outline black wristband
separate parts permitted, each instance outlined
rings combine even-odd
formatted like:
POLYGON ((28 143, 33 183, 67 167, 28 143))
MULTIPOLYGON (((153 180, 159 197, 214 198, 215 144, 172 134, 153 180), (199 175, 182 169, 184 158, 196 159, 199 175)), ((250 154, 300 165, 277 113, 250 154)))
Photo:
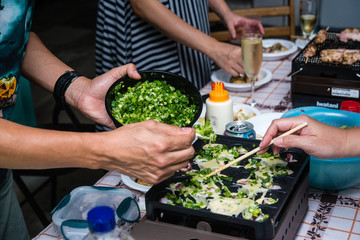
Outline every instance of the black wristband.
POLYGON ((62 108, 60 109, 65 109, 65 103, 66 105, 65 98, 65 93, 67 89, 74 80, 80 76, 82 76, 81 74, 76 71, 65 71, 65 73, 60 76, 56 82, 55 86, 54 87, 53 95, 55 99, 57 105, 58 105, 62 108))

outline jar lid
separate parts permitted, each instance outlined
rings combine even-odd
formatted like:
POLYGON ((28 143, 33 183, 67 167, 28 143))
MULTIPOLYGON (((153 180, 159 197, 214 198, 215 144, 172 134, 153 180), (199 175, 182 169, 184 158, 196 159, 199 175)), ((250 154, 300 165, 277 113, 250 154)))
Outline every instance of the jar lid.
POLYGON ((212 85, 212 90, 209 94, 209 100, 215 102, 224 102, 228 100, 229 100, 229 95, 228 91, 224 89, 224 83, 222 82, 214 82, 212 85))
POLYGON ((345 100, 347 101, 343 101, 340 106, 340 110, 350 111, 353 112, 360 113, 360 103, 356 101, 350 100, 345 100))

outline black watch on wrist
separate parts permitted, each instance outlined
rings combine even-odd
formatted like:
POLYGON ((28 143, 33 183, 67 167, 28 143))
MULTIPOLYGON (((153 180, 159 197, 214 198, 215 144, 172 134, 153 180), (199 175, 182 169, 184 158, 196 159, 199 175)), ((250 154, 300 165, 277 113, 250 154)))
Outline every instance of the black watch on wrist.
POLYGON ((55 99, 57 105, 58 105, 62 108, 60 109, 65 109, 66 102, 65 101, 65 93, 67 89, 73 81, 82 75, 76 71, 65 71, 65 73, 60 76, 56 82, 55 86, 54 87, 53 95, 55 99))

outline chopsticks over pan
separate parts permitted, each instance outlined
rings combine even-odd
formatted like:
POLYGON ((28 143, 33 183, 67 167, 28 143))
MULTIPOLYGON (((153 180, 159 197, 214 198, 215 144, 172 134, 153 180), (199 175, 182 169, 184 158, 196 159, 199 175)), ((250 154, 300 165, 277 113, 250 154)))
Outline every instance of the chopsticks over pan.
POLYGON ((273 139, 269 144, 263 147, 258 147, 245 154, 234 160, 230 162, 225 165, 220 167, 214 171, 204 177, 206 178, 210 177, 214 175, 219 172, 220 172, 238 162, 254 154, 263 149, 268 147, 273 144, 275 139, 277 138, 286 136, 296 132, 297 131, 305 127, 309 123, 305 122, 292 129, 273 139))

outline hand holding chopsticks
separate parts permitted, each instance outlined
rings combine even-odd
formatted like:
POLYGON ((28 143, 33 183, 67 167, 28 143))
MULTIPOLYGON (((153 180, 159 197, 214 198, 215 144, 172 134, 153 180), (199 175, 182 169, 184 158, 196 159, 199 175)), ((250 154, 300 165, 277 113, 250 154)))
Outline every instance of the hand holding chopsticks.
MULTIPOLYGON (((274 143, 274 141, 276 138, 274 138, 269 144, 260 148, 261 147, 258 147, 245 154, 234 160, 230 162, 225 165, 220 167, 214 171, 204 177, 206 178, 210 177, 214 175, 219 172, 220 172, 234 164, 250 156, 267 147, 268 147, 274 143)), ((282 137, 292 134, 306 126, 309 123, 305 122, 288 131, 277 137, 277 138, 282 137)))

